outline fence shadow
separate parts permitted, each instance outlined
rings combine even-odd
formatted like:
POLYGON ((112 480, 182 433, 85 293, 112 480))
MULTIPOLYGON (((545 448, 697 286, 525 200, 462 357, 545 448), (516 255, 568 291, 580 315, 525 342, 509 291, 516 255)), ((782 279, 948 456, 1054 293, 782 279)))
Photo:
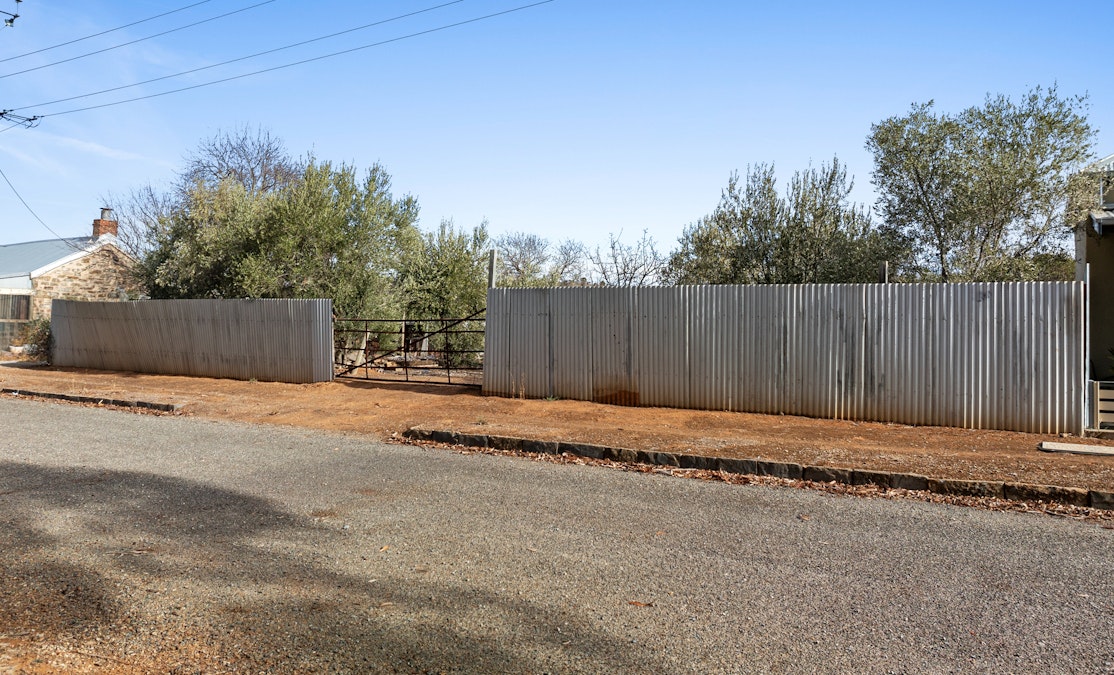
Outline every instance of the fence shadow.
POLYGON ((434 383, 410 382, 396 382, 381 380, 365 380, 342 378, 337 378, 333 383, 354 389, 371 391, 380 390, 448 396, 483 396, 481 388, 472 385, 465 385, 434 383))

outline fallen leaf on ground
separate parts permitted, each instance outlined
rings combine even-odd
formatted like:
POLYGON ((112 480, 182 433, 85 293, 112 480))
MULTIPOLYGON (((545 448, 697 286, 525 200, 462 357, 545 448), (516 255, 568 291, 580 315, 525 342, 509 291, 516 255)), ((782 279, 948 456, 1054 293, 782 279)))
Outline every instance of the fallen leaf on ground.
POLYGON ((380 552, 384 552, 390 549, 390 546, 388 545, 384 545, 380 549, 379 548, 380 552))
POLYGON ((638 601, 628 601, 628 605, 639 607, 653 607, 655 603, 651 602, 646 603, 638 601))
POLYGON ((807 514, 801 514, 797 516, 797 518, 802 521, 808 521, 812 518, 807 514))

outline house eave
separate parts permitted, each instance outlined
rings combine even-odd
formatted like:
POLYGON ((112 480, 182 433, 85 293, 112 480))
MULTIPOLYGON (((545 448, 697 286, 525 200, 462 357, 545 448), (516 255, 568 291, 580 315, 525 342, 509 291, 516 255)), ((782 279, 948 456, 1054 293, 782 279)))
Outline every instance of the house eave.
POLYGON ((1099 210, 1090 212, 1090 223, 1092 228, 1097 234, 1101 236, 1106 233, 1110 232, 1114 232, 1114 211, 1110 210, 1099 210))
POLYGON ((32 288, 31 279, 29 274, 17 274, 0 277, 0 294, 10 295, 11 294, 26 294, 30 293, 32 288))

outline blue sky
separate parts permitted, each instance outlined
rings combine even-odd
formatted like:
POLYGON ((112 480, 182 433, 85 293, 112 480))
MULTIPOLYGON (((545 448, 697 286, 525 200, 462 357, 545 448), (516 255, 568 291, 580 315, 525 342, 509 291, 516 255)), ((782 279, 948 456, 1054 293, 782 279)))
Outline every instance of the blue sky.
MULTIPOLYGON (((379 161, 393 177, 395 194, 413 194, 422 206, 421 226, 432 229, 445 217, 466 228, 488 219, 491 234, 525 230, 555 240, 571 237, 597 246, 619 231, 630 241, 646 230, 665 251, 673 247, 685 226, 713 209, 730 173, 758 162, 774 162, 781 177, 837 155, 856 177, 855 200, 872 204, 871 159, 863 146, 871 124, 930 99, 948 113, 981 103, 988 92, 1019 97, 1033 86, 1057 84, 1062 95, 1088 94, 1099 156, 1114 152, 1114 92, 1105 58, 1089 38, 1110 10, 1106 2, 1043 3, 1009 2, 864 3, 564 0, 320 61, 166 96, 53 117, 52 113, 190 86, 423 31, 529 4, 532 0, 465 0, 417 16, 244 62, 100 96, 47 106, 40 103, 172 74, 420 10, 446 2, 276 0, 189 29, 55 66, 12 74, 258 4, 261 0, 214 0, 104 36, 21 58, 12 57, 193 4, 198 0, 130 2, 91 0, 24 0, 14 26, 0 30, 0 80, 0 107, 26 115, 47 114, 36 129, 13 128, 0 133, 0 167, 34 211, 60 236, 87 235, 104 197, 149 183, 165 187, 197 142, 222 130, 261 125, 283 140, 290 151, 365 168, 379 161)), ((0 244, 52 237, 0 182, 0 244)), ((17 12, 14 0, 0 0, 0 11, 17 12)))

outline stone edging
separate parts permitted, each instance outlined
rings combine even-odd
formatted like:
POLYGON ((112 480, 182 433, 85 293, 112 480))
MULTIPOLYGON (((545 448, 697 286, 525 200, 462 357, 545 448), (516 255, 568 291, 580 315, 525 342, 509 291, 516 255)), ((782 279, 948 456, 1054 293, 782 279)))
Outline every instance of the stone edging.
POLYGON ((1114 510, 1114 493, 1079 488, 994 481, 935 479, 924 475, 806 465, 750 459, 738 459, 607 447, 590 444, 534 440, 518 438, 415 428, 407 429, 403 435, 409 439, 475 447, 548 454, 564 454, 629 463, 637 463, 820 482, 835 482, 852 485, 876 485, 881 487, 923 491, 946 495, 999 498, 1014 501, 1046 501, 1081 507, 1114 510))
POLYGON ((164 412, 176 412, 183 408, 182 404, 170 404, 142 401, 83 396, 5 388, 0 388, 0 394, 62 400, 71 402, 86 403, 123 407, 147 409, 164 412))

